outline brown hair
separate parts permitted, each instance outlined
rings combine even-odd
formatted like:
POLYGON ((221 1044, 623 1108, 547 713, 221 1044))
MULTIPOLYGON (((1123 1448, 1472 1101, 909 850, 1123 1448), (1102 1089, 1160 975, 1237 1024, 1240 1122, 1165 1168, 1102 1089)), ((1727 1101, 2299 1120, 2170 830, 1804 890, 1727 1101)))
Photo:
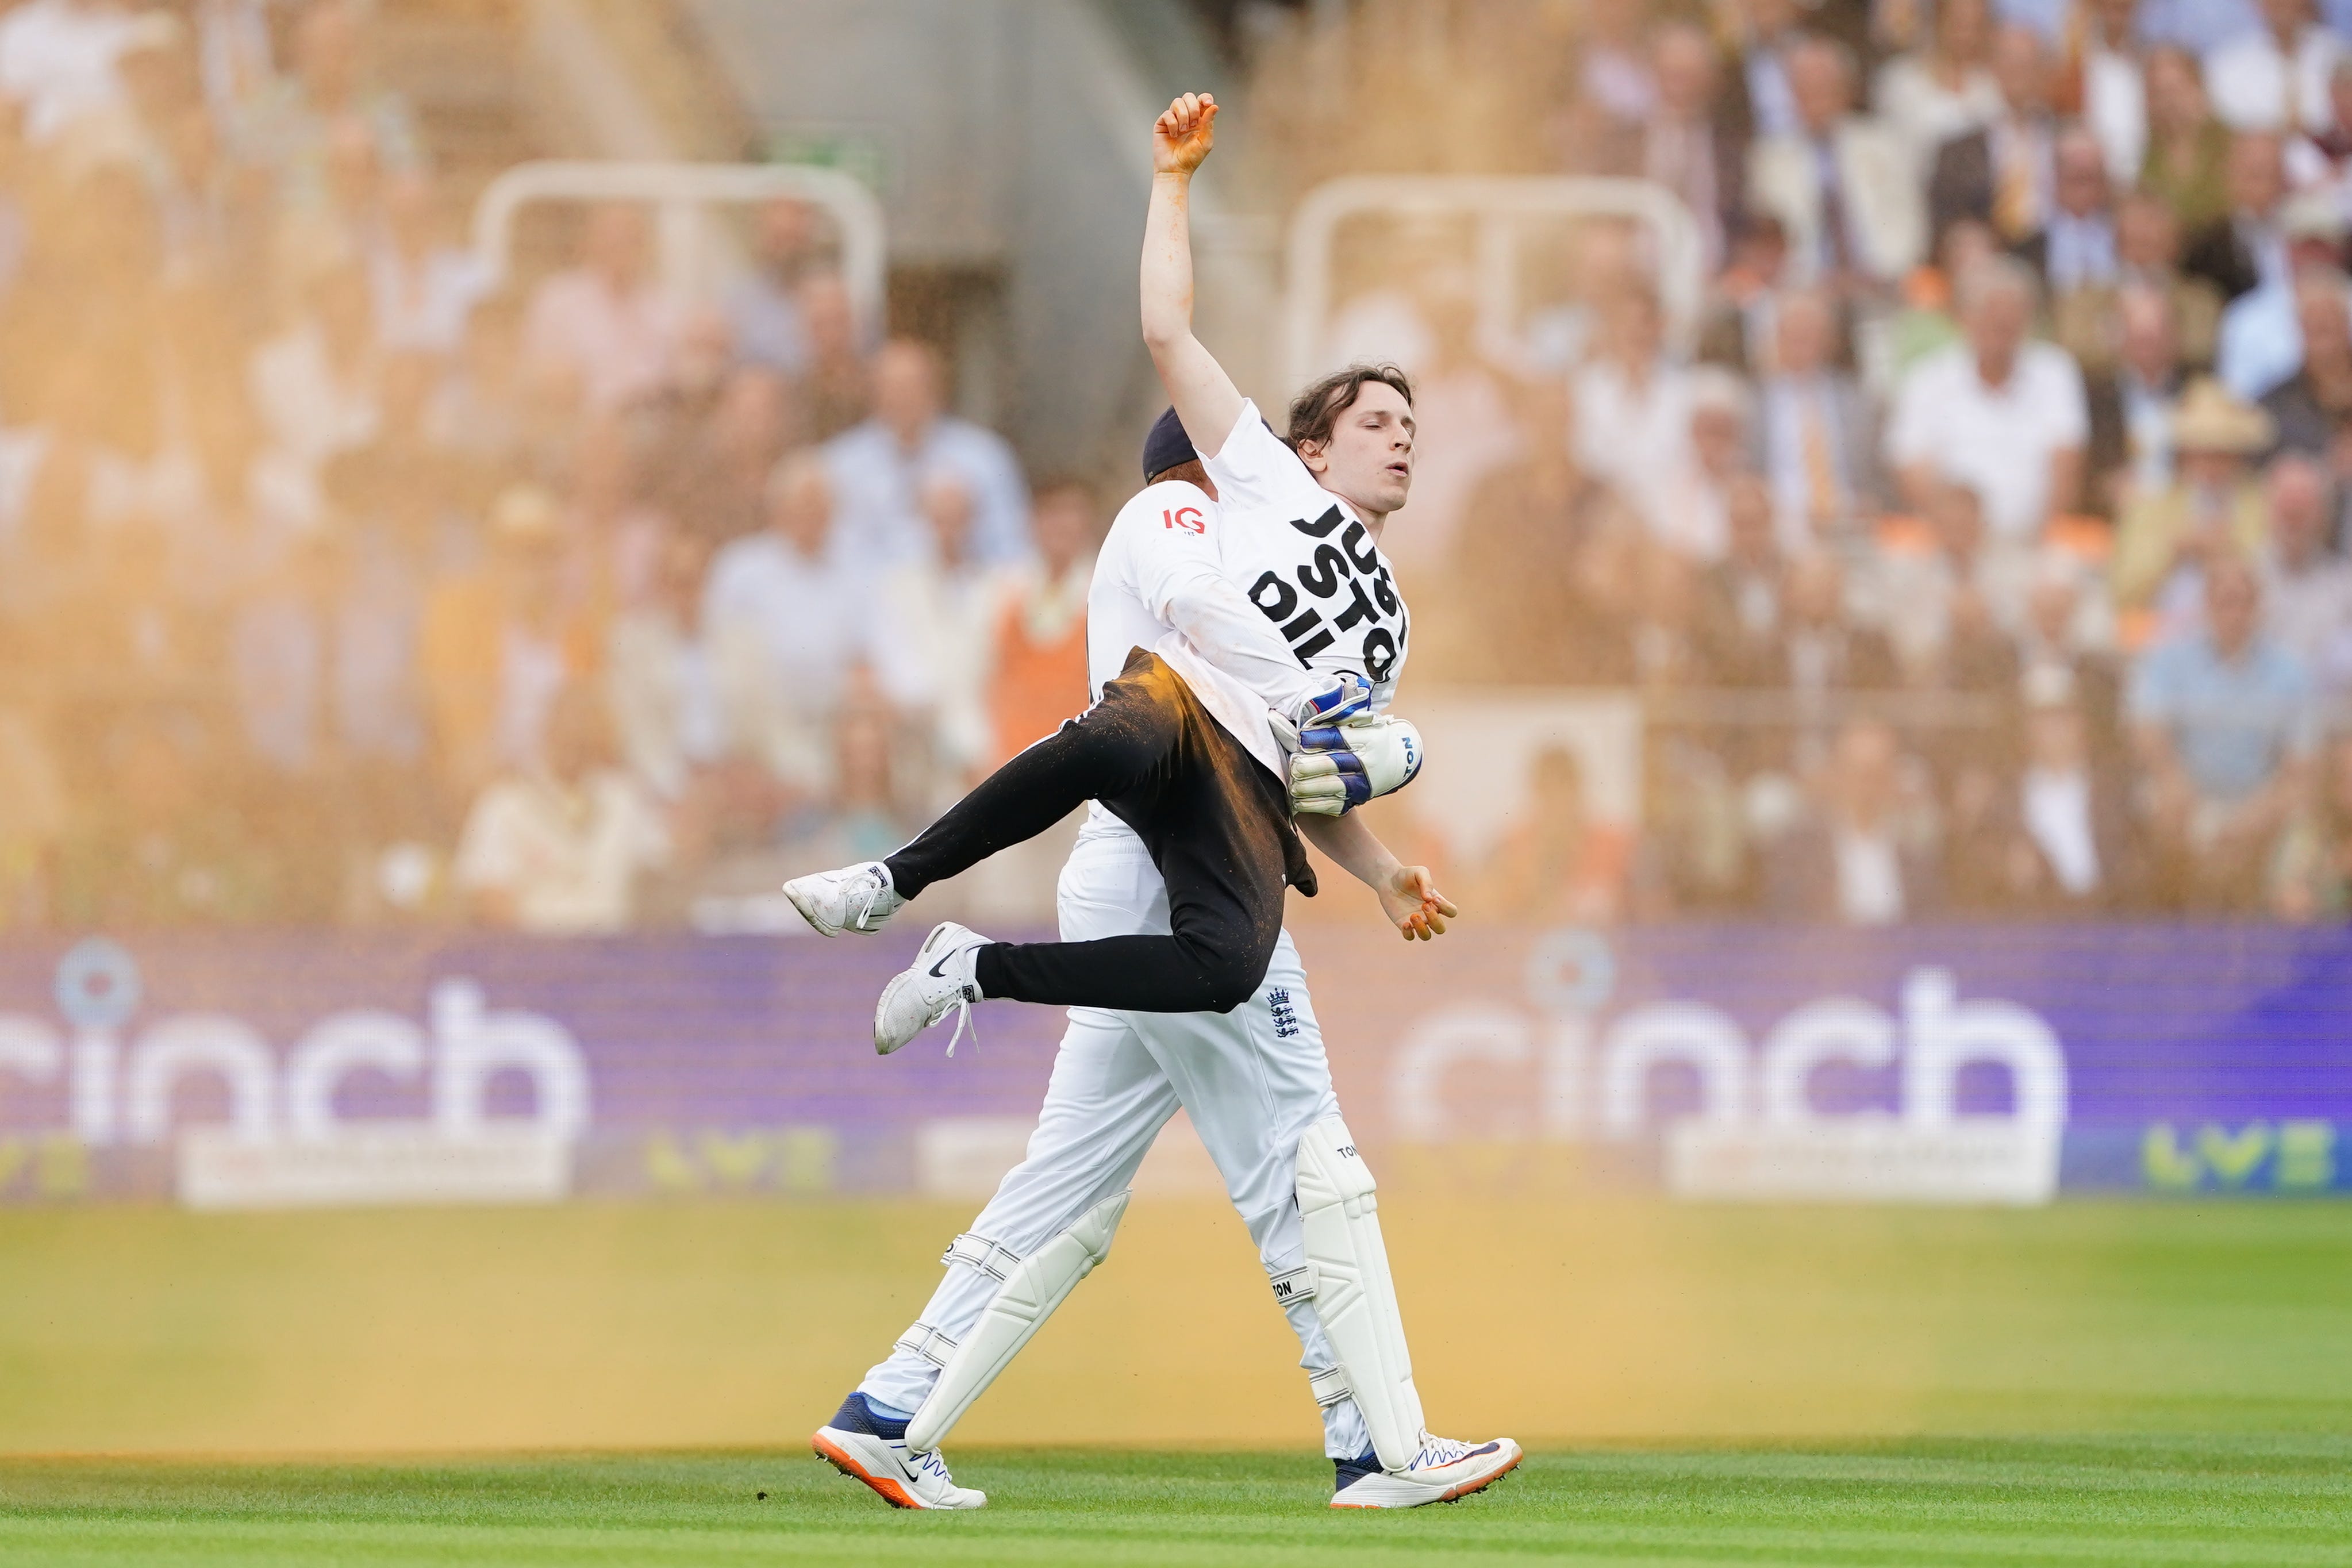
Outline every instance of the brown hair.
POLYGON ((1366 383, 1380 383, 1395 389, 1410 407, 1413 402, 1411 384, 1405 373, 1394 364, 1360 363, 1319 379, 1302 391, 1289 406, 1287 443, 1295 449, 1310 441, 1319 446, 1328 443, 1339 416, 1358 400, 1366 383))

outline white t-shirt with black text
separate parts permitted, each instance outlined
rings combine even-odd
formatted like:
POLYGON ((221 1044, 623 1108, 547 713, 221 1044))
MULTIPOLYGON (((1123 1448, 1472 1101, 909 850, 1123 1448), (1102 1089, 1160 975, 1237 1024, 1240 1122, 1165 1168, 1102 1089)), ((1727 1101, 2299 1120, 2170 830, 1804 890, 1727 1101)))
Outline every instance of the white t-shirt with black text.
POLYGON ((1386 710, 1408 653, 1409 617, 1391 567, 1351 504, 1322 488, 1292 448, 1272 432, 1253 402, 1244 401, 1239 419, 1216 455, 1202 460, 1217 490, 1223 528, 1223 555, 1226 574, 1276 627, 1301 668, 1320 674, 1358 672, 1372 682, 1374 710, 1386 710))

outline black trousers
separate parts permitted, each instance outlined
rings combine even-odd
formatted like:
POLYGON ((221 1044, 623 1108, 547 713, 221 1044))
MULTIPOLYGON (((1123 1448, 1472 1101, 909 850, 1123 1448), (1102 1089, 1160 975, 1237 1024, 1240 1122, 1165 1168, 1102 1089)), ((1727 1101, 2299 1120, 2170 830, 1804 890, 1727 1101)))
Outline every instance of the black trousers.
POLYGON ((1155 655, 1138 647, 1090 710, 1014 757, 887 862, 898 891, 907 899, 1013 844, 1041 833, 1087 800, 1097 800, 1139 836, 1168 886, 1171 934, 1032 944, 992 943, 978 953, 975 973, 983 995, 1055 1005, 1156 1012, 1225 1012, 1249 999, 1262 983, 1280 932, 1286 886, 1313 896, 1316 881, 1289 816, 1286 786, 1219 726, 1180 677, 1155 655))

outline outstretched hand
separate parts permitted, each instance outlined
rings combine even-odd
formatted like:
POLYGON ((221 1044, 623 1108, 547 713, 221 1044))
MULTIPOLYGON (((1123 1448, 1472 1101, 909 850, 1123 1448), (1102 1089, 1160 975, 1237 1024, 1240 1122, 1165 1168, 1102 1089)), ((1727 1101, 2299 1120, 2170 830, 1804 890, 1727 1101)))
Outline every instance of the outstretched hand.
POLYGON ((1155 173, 1190 175, 1201 165, 1213 146, 1213 122, 1219 110, 1212 95, 1187 93, 1176 99, 1156 121, 1153 132, 1153 157, 1155 173))
POLYGON ((1406 941, 1431 941, 1446 931, 1446 921, 1459 917, 1459 910, 1435 889, 1433 878, 1426 867, 1398 867, 1388 887, 1378 894, 1384 911, 1406 941))

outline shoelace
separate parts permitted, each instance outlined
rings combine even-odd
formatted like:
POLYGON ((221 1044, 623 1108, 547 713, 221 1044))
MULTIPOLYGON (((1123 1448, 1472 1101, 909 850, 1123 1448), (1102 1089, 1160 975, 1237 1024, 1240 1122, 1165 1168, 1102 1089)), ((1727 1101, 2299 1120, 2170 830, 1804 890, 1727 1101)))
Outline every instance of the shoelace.
POLYGON ((883 875, 870 869, 862 875, 867 885, 863 902, 857 906, 855 919, 851 923, 855 929, 862 931, 868 929, 867 923, 875 908, 887 889, 883 875))
MULTIPOLYGON (((957 1025, 950 1038, 945 1054, 950 1059, 954 1057, 957 1045, 964 1036, 969 1026, 975 1046, 977 1041, 977 1028, 970 1025, 971 1005, 976 998, 976 986, 968 984, 960 989, 950 1005, 958 1012, 957 1025)), ((944 1018, 946 1015, 944 1008, 938 1018, 944 1018)))

